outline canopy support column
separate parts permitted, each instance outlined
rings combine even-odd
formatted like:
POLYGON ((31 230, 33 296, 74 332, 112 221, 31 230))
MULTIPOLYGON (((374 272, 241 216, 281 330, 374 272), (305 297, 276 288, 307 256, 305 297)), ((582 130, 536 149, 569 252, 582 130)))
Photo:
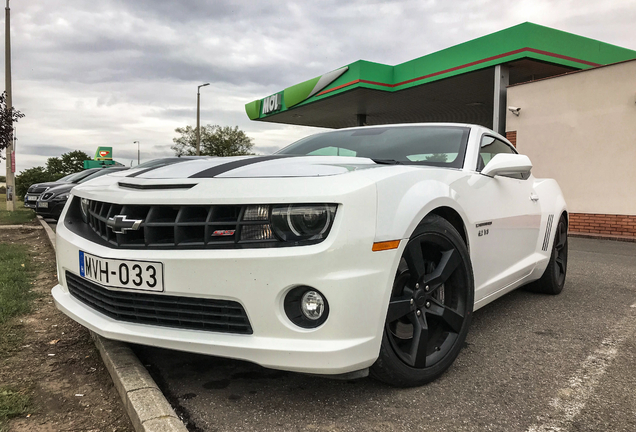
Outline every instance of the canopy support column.
POLYGON ((497 132, 503 135, 505 134, 506 104, 507 100, 506 93, 507 95, 507 87, 509 84, 509 68, 505 65, 496 65, 494 69, 494 83, 493 106, 493 124, 492 129, 497 132))

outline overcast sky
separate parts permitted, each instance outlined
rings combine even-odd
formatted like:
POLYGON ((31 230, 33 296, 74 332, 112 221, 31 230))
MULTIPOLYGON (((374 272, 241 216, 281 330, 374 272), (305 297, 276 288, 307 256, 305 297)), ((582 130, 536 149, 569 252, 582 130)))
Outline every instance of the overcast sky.
MULTIPOLYGON (((250 121, 244 111, 244 104, 360 59, 393 65, 527 21, 636 50, 636 4, 634 0, 508 1, 483 0, 351 1, 322 0, 287 2, 280 1, 162 0, 13 0, 11 4, 13 105, 27 116, 17 123, 17 171, 45 163, 47 158, 80 148, 92 156, 99 145, 113 146, 115 159, 128 164, 137 157, 136 139, 141 143, 141 161, 169 155, 175 128, 196 123, 196 89, 199 84, 210 82, 210 86, 201 89, 201 124, 237 125, 254 139, 256 153, 269 153, 319 129, 250 121)), ((0 163, 0 175, 4 175, 5 163, 0 163)))

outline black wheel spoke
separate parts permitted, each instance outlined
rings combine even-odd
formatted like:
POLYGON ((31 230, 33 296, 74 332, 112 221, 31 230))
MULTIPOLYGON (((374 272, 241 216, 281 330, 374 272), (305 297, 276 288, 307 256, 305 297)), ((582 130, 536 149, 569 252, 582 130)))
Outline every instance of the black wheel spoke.
POLYGON ((405 316, 412 311, 411 302, 411 298, 392 299, 389 304, 387 316, 387 322, 390 323, 395 321, 405 316))
POLYGON ((557 238, 555 244, 555 248, 559 251, 563 249, 566 243, 567 239, 567 232, 565 224, 561 223, 558 225, 557 238))
POLYGON ((565 272, 565 263, 562 257, 557 256, 555 259, 555 261, 557 265, 559 268, 560 274, 566 273, 565 272))
POLYGON ((412 279, 418 280, 426 273, 425 263, 422 252, 422 247, 421 243, 417 241, 413 241, 408 244, 404 257, 407 263, 412 279))
POLYGON ((414 319, 412 320, 413 328, 413 338, 410 352, 411 366, 418 368, 422 368, 426 366, 427 347, 429 336, 429 329, 424 315, 416 316, 413 314, 414 319))
POLYGON ((447 306, 434 303, 431 308, 426 311, 426 313, 440 318, 452 332, 459 333, 461 329, 464 320, 464 316, 456 311, 451 309, 447 306))
POLYGON ((431 286, 433 291, 447 281, 461 262, 461 258, 455 249, 451 249, 443 252, 439 263, 433 272, 425 276, 422 282, 431 286))

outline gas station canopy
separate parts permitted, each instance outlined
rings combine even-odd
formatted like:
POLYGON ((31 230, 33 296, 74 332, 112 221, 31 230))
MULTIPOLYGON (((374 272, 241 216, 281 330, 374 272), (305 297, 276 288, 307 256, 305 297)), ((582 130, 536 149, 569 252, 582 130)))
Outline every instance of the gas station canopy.
POLYGON ((251 120, 331 128, 340 128, 353 126, 436 121, 474 123, 505 132, 506 86, 513 84, 549 77, 573 71, 636 58, 635 51, 531 23, 524 23, 398 65, 392 66, 360 60, 313 79, 289 87, 273 95, 245 104, 247 115, 251 120))

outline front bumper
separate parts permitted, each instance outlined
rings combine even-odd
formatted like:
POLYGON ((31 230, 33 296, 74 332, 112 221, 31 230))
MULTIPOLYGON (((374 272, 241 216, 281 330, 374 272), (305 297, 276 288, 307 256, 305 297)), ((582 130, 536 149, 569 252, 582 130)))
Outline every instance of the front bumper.
POLYGON ((326 240, 316 245, 265 249, 203 250, 131 250, 113 249, 92 243, 68 230, 63 224, 58 224, 57 239, 59 284, 52 291, 57 307, 73 319, 104 337, 165 348, 247 360, 270 368, 317 374, 340 374, 366 368, 378 357, 390 291, 402 249, 372 253, 375 228, 375 199, 362 193, 359 198, 339 207, 331 232, 326 240), (236 301, 244 307, 254 333, 247 335, 170 328, 118 321, 95 311, 69 294, 65 278, 66 271, 79 275, 79 250, 105 258, 154 261, 162 262, 164 266, 164 294, 236 301), (306 285, 319 290, 329 302, 330 311, 327 321, 316 329, 305 329, 297 326, 288 319, 284 310, 284 296, 298 285, 306 285))
POLYGON ((34 208, 37 214, 45 218, 53 218, 58 219, 60 216, 66 204, 66 200, 62 201, 58 201, 52 200, 47 202, 48 207, 41 207, 41 201, 38 201, 34 208))
POLYGON ((27 193, 24 198, 24 206, 28 208, 35 209, 36 207, 37 198, 41 195, 37 194, 27 193))

